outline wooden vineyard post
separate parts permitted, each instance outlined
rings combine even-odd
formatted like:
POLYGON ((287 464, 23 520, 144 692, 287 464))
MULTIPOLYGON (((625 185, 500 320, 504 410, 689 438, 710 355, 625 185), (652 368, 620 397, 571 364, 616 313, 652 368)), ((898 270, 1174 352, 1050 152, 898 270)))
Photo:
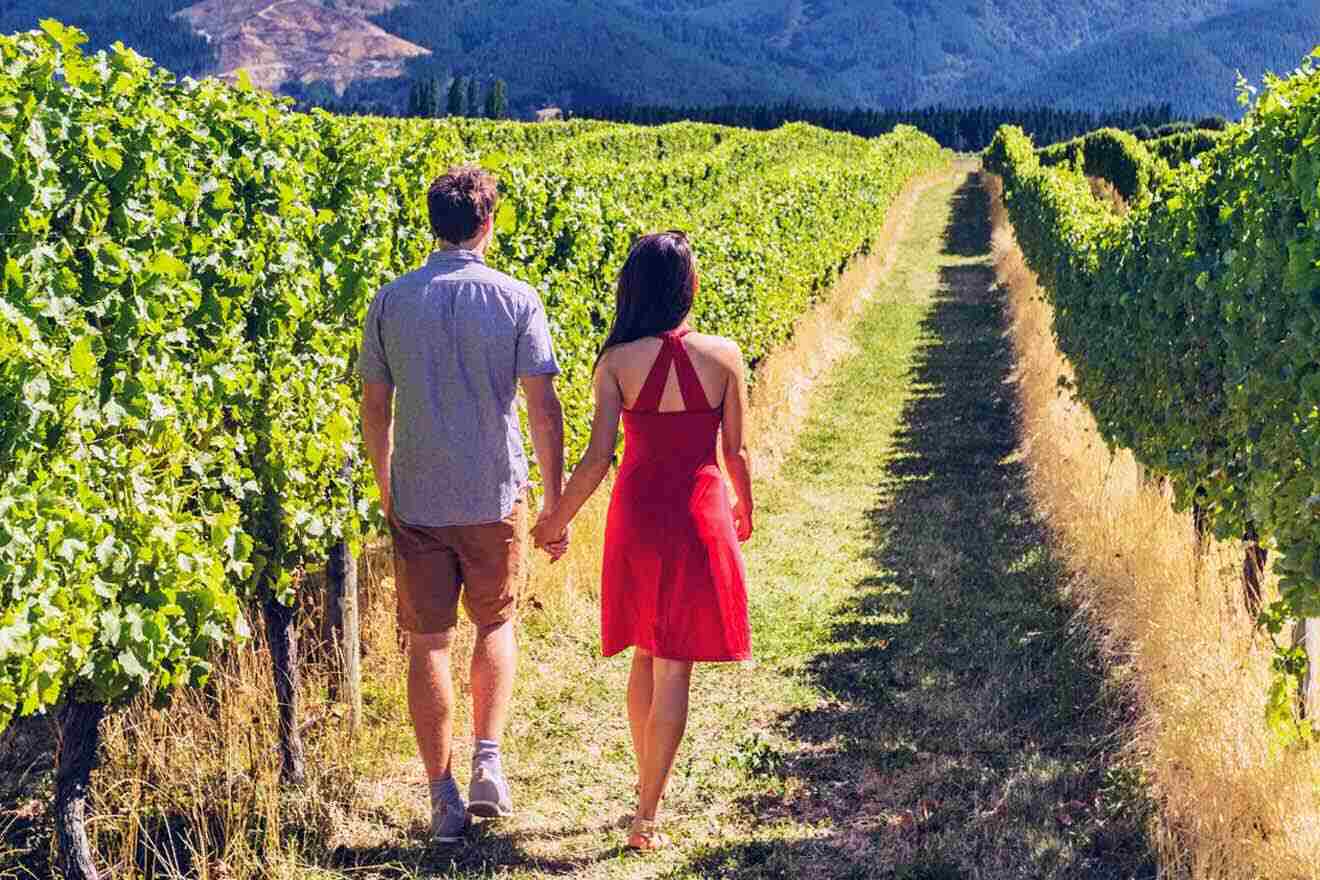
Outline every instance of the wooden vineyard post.
POLYGON ((357 568, 356 561, 347 542, 339 542, 331 551, 327 569, 327 608, 334 652, 338 663, 338 674, 331 679, 332 698, 348 704, 350 729, 354 734, 360 726, 362 715, 360 621, 357 568))
POLYGON ((1202 564, 1207 553, 1210 534, 1208 512, 1202 502, 1204 495, 1203 490, 1198 489, 1193 498, 1191 510, 1195 544, 1194 548, 1195 558, 1197 563, 1195 573, 1195 587, 1199 602, 1202 580, 1201 575, 1202 564))
POLYGON ((1198 556, 1204 553, 1209 536, 1209 519, 1208 512, 1202 502, 1204 495, 1203 490, 1197 490, 1192 506, 1192 515, 1195 538, 1197 545, 1198 556))
POLYGON ((1302 678, 1298 695, 1299 711, 1302 718, 1314 719, 1320 711, 1320 678, 1317 674, 1317 665, 1320 661, 1320 618, 1306 618, 1296 621, 1293 632, 1293 645, 1304 649, 1307 659, 1307 666, 1302 678))
POLYGON ((91 772, 95 764, 99 740, 99 724, 104 713, 104 704, 71 700, 59 712, 59 742, 55 800, 55 818, 60 868, 66 880, 97 880, 98 876, 86 827, 87 798, 91 772))
POLYGON ((299 722, 300 671, 296 627, 295 609, 280 602, 272 590, 267 589, 263 598, 263 614, 269 648, 271 654, 278 713, 279 748, 281 756, 281 777, 289 785, 302 786, 306 780, 305 755, 299 722))
POLYGON ((1261 608, 1264 573, 1269 553, 1260 545, 1254 523, 1248 523, 1244 536, 1246 545, 1243 569, 1243 597, 1245 606, 1249 614, 1255 617, 1259 615, 1261 608))

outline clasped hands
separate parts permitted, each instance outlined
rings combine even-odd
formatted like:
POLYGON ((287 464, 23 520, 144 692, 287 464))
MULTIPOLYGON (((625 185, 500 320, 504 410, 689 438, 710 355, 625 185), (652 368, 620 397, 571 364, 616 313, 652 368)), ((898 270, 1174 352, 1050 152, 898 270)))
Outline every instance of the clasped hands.
POLYGON ((536 524, 531 531, 531 536, 537 549, 544 551, 549 555, 552 563, 558 561, 567 552, 570 542, 570 532, 567 524, 561 524, 555 516, 555 509, 547 506, 541 513, 536 524))
MULTIPOLYGON (((570 542, 569 526, 561 522, 554 508, 547 507, 542 512, 531 532, 536 547, 546 552, 551 558, 552 563, 557 561, 567 552, 570 542)), ((753 533, 753 517, 750 507, 741 502, 733 504, 733 517, 736 534, 740 543, 746 543, 753 533)))

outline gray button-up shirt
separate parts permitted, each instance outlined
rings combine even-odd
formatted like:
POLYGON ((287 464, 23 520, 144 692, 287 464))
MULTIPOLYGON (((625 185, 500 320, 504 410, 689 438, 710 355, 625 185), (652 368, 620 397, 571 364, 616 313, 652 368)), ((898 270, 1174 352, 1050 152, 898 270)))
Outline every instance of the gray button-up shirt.
POLYGON ((528 480, 528 466, 515 403, 519 377, 558 374, 543 303, 533 288, 486 266, 480 255, 463 249, 434 252, 425 265, 382 288, 369 306, 358 368, 364 382, 395 386, 394 442, 391 475, 392 499, 396 518, 413 526, 434 527, 495 522, 510 515, 528 480))

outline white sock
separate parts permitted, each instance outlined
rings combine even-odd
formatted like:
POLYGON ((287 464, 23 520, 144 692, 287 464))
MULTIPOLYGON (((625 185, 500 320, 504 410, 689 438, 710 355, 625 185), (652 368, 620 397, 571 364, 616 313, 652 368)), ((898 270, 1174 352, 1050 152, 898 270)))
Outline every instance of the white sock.
POLYGON ((473 760, 474 766, 482 765, 499 767, 501 763, 500 744, 495 740, 476 739, 473 760))
POLYGON ((430 795, 433 808, 443 803, 447 806, 461 811, 464 807, 463 799, 458 786, 452 774, 446 774, 443 778, 430 781, 430 795))

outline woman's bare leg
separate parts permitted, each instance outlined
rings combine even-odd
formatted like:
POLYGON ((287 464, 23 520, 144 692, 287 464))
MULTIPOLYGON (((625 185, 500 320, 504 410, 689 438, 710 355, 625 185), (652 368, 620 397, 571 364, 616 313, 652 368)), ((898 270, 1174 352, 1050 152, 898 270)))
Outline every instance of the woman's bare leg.
POLYGON ((650 715, 654 691, 653 680, 653 657, 648 653, 638 648, 634 650, 627 694, 628 711, 631 733, 637 764, 638 780, 642 778, 645 766, 646 732, 647 721, 650 715))
POLYGON ((689 690, 693 665, 689 662, 653 658, 653 692, 650 712, 645 725, 645 743, 638 819, 654 820, 685 730, 689 703, 689 690))

